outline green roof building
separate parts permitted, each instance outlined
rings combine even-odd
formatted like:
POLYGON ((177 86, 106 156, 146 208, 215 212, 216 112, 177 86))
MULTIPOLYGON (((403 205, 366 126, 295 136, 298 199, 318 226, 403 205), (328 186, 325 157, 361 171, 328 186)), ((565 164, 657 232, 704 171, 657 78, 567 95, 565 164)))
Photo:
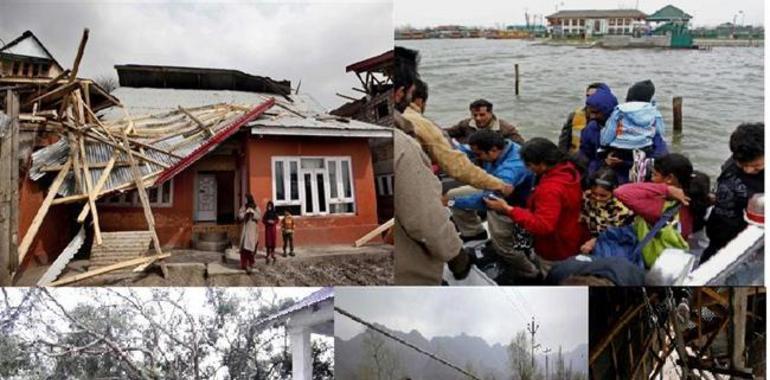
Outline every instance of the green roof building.
POLYGON ((686 23, 693 17, 682 10, 672 5, 667 5, 654 13, 648 16, 646 20, 649 22, 666 22, 683 21, 686 23))

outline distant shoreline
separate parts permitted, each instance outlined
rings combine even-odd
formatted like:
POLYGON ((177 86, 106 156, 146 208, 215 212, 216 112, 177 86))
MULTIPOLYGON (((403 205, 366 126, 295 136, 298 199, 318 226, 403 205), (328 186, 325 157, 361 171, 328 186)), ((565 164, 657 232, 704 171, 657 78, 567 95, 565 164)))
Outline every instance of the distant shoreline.
MULTIPOLYGON (((739 39, 735 40, 727 39, 703 39, 697 38, 693 40, 693 45, 704 47, 764 47, 764 39, 739 39)), ((590 47, 598 41, 598 39, 585 40, 569 39, 532 38, 531 38, 527 39, 508 39, 511 40, 526 41, 536 43, 534 44, 545 46, 563 46, 586 47, 590 47)), ((410 38, 402 39, 396 39, 396 41, 411 41, 434 40, 458 40, 481 39, 487 39, 482 37, 473 38, 466 37, 462 38, 428 38, 416 39, 410 38)), ((504 39, 494 39, 497 40, 506 40, 504 39)))

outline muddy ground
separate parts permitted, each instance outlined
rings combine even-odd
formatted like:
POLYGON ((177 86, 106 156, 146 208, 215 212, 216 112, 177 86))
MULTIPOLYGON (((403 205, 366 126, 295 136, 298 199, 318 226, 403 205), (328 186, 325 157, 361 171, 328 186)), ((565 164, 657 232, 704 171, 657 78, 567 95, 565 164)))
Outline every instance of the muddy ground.
MULTIPOLYGON (((133 273, 126 271, 101 275, 71 284, 71 286, 129 286, 152 287, 181 286, 357 286, 392 285, 393 271, 392 246, 384 245, 373 245, 357 249, 349 248, 339 248, 321 252, 315 251, 299 252, 296 257, 283 258, 277 253, 278 261, 274 264, 265 265, 264 256, 258 257, 251 275, 239 269, 238 261, 228 260, 223 262, 222 254, 197 251, 182 251, 173 253, 171 257, 163 262, 168 276, 164 278, 159 264, 142 273, 133 273), (212 265, 216 265, 219 270, 213 275, 212 265)), ((80 270, 72 270, 77 265, 71 265, 60 278, 77 274, 80 270)))

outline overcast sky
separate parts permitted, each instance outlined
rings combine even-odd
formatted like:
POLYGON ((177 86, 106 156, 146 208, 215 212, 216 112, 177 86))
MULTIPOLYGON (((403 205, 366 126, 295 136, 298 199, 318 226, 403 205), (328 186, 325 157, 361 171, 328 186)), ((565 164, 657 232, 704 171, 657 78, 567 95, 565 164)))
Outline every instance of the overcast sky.
POLYGON ((176 3, 155 1, 127 2, 1 0, 0 5, 0 39, 6 43, 30 29, 65 68, 71 68, 84 27, 90 28, 90 35, 81 68, 80 76, 93 77, 108 74, 117 77, 113 68, 115 64, 148 64, 209 67, 238 69, 251 74, 270 76, 275 79, 290 79, 294 87, 302 80, 301 91, 309 93, 328 108, 335 108, 346 101, 334 94, 360 95, 350 89, 360 84, 354 74, 345 72, 346 65, 392 49, 393 43, 393 3, 386 0, 305 1, 277 2, 176 3))
MULTIPOLYGON (((557 5, 559 10, 576 9, 604 9, 635 8, 637 3, 640 10, 649 14, 669 4, 676 6, 693 16, 692 22, 696 25, 716 25, 733 20, 733 16, 742 10, 745 17, 745 24, 764 24, 764 4, 763 0, 615 0, 537 0, 522 1, 500 0, 483 0, 448 2, 441 0, 394 0, 395 26, 410 25, 416 27, 434 26, 445 24, 455 24, 471 26, 494 26, 498 24, 525 24, 525 12, 546 16, 555 12, 557 5)), ((743 16, 739 15, 736 23, 741 22, 743 16)))
MULTIPOLYGON (((580 344, 587 344, 588 314, 588 296, 586 288, 564 287, 496 287, 474 288, 470 287, 410 288, 356 288, 343 287, 335 289, 335 305, 371 322, 378 323, 391 329, 408 333, 412 330, 416 330, 429 339, 438 336, 456 336, 462 333, 482 338, 491 344, 498 343, 508 345, 516 332, 525 329, 533 314, 541 327, 535 339, 547 347, 563 346, 565 350, 570 350, 580 344)), ((335 335, 346 340, 363 331, 363 327, 339 314, 335 314, 335 335)))

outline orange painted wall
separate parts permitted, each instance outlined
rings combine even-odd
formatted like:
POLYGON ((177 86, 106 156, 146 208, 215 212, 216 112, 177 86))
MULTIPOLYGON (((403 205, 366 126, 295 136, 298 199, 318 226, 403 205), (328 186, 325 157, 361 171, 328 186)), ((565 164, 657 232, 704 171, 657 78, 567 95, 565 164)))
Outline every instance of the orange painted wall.
MULTIPOLYGON (((350 244, 373 229, 377 227, 376 191, 370 149, 366 139, 353 138, 289 137, 261 137, 252 136, 248 142, 247 157, 249 177, 248 187, 260 207, 264 212, 266 203, 272 199, 272 173, 271 160, 273 156, 350 156, 353 171, 356 211, 356 215, 348 216, 296 217, 295 245, 313 245, 350 244)), ((264 247, 264 227, 260 224, 260 246, 264 247)), ((278 234, 278 246, 283 245, 279 230, 278 234)))
MULTIPOLYGON (((75 219, 76 215, 80 210, 77 205, 56 205, 50 207, 26 256, 24 266, 33 261, 39 264, 45 264, 52 262, 67 245, 77 232, 75 219)), ((41 184, 29 179, 26 173, 22 173, 24 179, 20 182, 19 193, 19 244, 27 232, 46 195, 45 191, 41 189, 41 184)), ((43 186, 46 190, 50 184, 46 182, 43 186)))
MULTIPOLYGON (((181 248, 189 248, 192 237, 193 213, 193 194, 195 175, 194 165, 173 178, 173 207, 154 207, 153 212, 158 236, 162 246, 181 248)), ((99 209, 100 224, 103 231, 115 231, 146 230, 147 226, 142 207, 123 207, 102 205, 99 209)))
MULTIPOLYGON (((249 137, 246 145, 247 154, 245 158, 249 175, 248 188, 263 211, 267 202, 272 198, 272 184, 271 157, 276 156, 351 156, 356 202, 356 216, 296 217, 295 246, 312 245, 350 244, 377 226, 376 190, 369 146, 366 139, 345 139, 278 137, 249 137)), ((173 208, 153 208, 159 239, 164 247, 191 248, 194 207, 195 174, 199 165, 194 165, 174 177, 173 208)), ((142 208, 103 206, 99 208, 100 224, 103 231, 143 230, 147 227, 142 208)), ((260 249, 264 248, 264 225, 260 224, 260 249)), ((278 246, 283 245, 279 230, 278 235, 278 246)), ((241 193, 238 187, 235 192, 241 193)))

